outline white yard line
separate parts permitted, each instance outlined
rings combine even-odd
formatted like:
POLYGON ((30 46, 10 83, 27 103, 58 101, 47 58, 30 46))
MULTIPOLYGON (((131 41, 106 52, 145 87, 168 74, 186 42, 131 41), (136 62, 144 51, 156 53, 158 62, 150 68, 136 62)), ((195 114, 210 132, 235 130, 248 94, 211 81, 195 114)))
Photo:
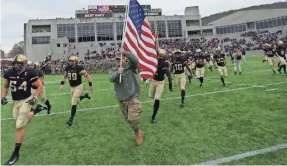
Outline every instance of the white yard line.
MULTIPOLYGON (((220 91, 208 92, 199 94, 187 95, 186 98, 198 96, 202 96, 214 94, 229 92, 236 91, 241 91, 241 90, 257 88, 258 87, 249 86, 251 87, 246 87, 231 89, 224 90, 220 91)), ((104 109, 118 107, 118 105, 110 105, 112 106, 107 106, 99 107, 89 108, 78 110, 76 111, 79 112, 94 110, 104 109)), ((171 97, 169 98, 161 99, 161 101, 170 100, 179 99, 182 97, 171 97)), ((63 112, 51 113, 51 115, 63 114, 70 113, 70 111, 65 111, 63 112)), ((148 101, 140 102, 143 104, 147 103, 151 103, 155 101, 154 100, 150 100, 148 101)), ((14 119, 12 118, 4 118, 0 121, 10 120, 14 119)), ((280 82, 275 84, 282 84, 287 83, 287 81, 285 82, 280 82)), ((40 114, 42 115, 37 115, 40 116, 47 116, 47 114, 40 114)), ((274 84, 270 84, 268 85, 272 85, 274 84)))
POLYGON ((281 144, 279 145, 278 145, 267 148, 251 151, 249 151, 245 153, 240 154, 231 156, 230 157, 215 159, 217 160, 212 160, 199 164, 195 164, 198 165, 219 165, 242 159, 249 157, 251 157, 268 153, 276 151, 287 148, 287 144, 281 144))
POLYGON ((280 88, 273 88, 275 89, 270 89, 264 90, 268 92, 269 91, 275 91, 279 89, 280 88))

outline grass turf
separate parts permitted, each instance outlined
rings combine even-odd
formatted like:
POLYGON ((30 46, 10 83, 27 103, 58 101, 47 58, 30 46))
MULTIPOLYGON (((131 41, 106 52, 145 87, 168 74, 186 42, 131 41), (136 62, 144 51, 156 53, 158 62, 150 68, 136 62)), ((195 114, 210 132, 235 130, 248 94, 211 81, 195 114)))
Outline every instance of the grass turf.
MULTIPOLYGON (((287 77, 283 75, 273 75, 268 64, 262 62, 262 57, 247 57, 248 63, 243 64, 243 72, 241 76, 233 76, 233 68, 230 61, 228 67, 229 75, 226 79, 228 87, 221 87, 218 71, 211 72, 206 70, 206 78, 203 88, 199 88, 199 80, 193 79, 191 84, 187 84, 185 108, 179 108, 180 94, 174 82, 174 92, 169 92, 166 85, 157 119, 158 123, 154 125, 150 124, 153 105, 153 100, 148 98, 148 87, 142 84, 140 99, 143 103, 143 111, 141 115, 142 129, 145 133, 145 141, 143 146, 139 147, 135 146, 135 136, 121 115, 113 90, 113 84, 108 82, 108 75, 92 75, 95 91, 91 94, 92 100, 83 100, 78 106, 78 111, 72 128, 65 125, 70 115, 70 106, 69 85, 65 84, 64 92, 60 93, 59 88, 60 76, 45 76, 46 91, 51 102, 53 115, 35 117, 26 129, 25 140, 20 152, 21 156, 17 164, 26 165, 51 165, 68 165, 79 164, 83 165, 96 164, 102 165, 117 164, 121 165, 160 164, 196 164, 219 158, 231 156, 249 151, 286 143, 287 138, 286 113, 286 93, 287 77), (258 85, 266 85, 259 88, 258 85)), ((15 124, 14 120, 2 120, 12 117, 12 104, 2 106, 1 125, 2 125, 1 136, 2 141, 1 154, 2 165, 9 158, 14 148, 15 124)), ((233 162, 226 164, 287 164, 287 149, 233 162)), ((39 114, 45 115, 46 111, 39 114)))

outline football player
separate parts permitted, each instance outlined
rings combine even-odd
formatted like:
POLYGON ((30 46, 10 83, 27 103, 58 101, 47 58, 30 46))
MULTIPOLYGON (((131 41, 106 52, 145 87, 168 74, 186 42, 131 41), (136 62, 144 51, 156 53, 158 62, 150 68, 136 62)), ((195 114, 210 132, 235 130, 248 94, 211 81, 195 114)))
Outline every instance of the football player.
POLYGON ((211 72, 213 72, 213 65, 212 60, 211 53, 206 51, 204 56, 205 56, 206 63, 207 63, 209 67, 208 67, 211 72))
POLYGON ((38 78, 36 71, 32 68, 27 68, 27 56, 20 54, 15 56, 12 64, 14 68, 7 70, 4 74, 4 82, 2 92, 1 104, 4 105, 8 103, 6 96, 8 92, 9 86, 11 90, 11 94, 14 106, 13 109, 13 117, 16 122, 16 140, 14 152, 10 158, 6 163, 6 165, 12 165, 16 163, 19 158, 19 152, 24 139, 25 132, 25 128, 30 121, 31 121, 34 116, 42 110, 37 107, 36 109, 32 109, 32 106, 35 105, 37 99, 40 95, 42 91, 43 87, 42 82, 38 78), (36 92, 32 96, 31 89, 33 84, 36 88, 36 92))
POLYGON ((267 59, 269 63, 274 74, 276 74, 275 70, 276 58, 276 51, 274 48, 273 49, 271 44, 269 44, 266 49, 266 51, 267 59))
POLYGON ((71 56, 68 61, 68 64, 66 68, 65 67, 65 72, 62 79, 60 87, 60 91, 64 90, 63 89, 63 86, 65 82, 66 78, 68 78, 70 86, 71 102, 72 106, 71 111, 71 116, 67 122, 65 123, 67 124, 71 127, 76 113, 78 103, 85 98, 91 99, 89 95, 89 93, 87 93, 83 96, 81 96, 81 95, 83 91, 82 76, 84 76, 87 80, 89 84, 89 91, 91 92, 93 91, 92 80, 89 74, 84 70, 83 66, 78 65, 78 57, 76 56, 71 56))
MULTIPOLYGON (((187 62, 187 64, 192 71, 192 57, 190 56, 186 56, 187 62)), ((191 81, 193 77, 192 76, 188 70, 187 69, 186 67, 185 69, 185 73, 188 78, 190 85, 191 83, 191 81)))
POLYGON ((174 71, 174 73, 177 79, 177 83, 181 92, 181 103, 180 105, 183 109, 184 105, 185 94, 186 82, 186 78, 184 68, 185 66, 191 75, 192 75, 191 69, 189 67, 186 61, 186 60, 182 55, 180 51, 177 51, 173 54, 175 54, 175 61, 173 62, 172 71, 174 71))
POLYGON ((234 72, 235 76, 237 73, 237 69, 239 73, 239 75, 241 75, 242 69, 241 70, 242 58, 242 54, 240 50, 239 49, 235 49, 233 55, 232 55, 234 58, 234 72))
POLYGON ((197 49, 196 51, 196 55, 194 57, 193 61, 195 64, 196 71, 195 71, 197 79, 200 81, 200 87, 204 86, 203 85, 204 78, 205 72, 205 66, 206 62, 205 57, 206 56, 202 55, 202 51, 201 49, 197 49))
POLYGON ((166 51, 162 49, 158 51, 158 63, 156 72, 154 77, 151 82, 149 89, 149 96, 150 98, 154 98, 155 102, 154 103, 154 107, 152 117, 152 123, 156 123, 156 118, 155 120, 160 104, 160 99, 162 95, 164 90, 165 81, 165 74, 168 78, 169 85, 169 89, 171 92, 173 91, 172 86, 172 78, 171 73, 169 69, 169 63, 165 60, 164 56, 166 56, 166 51))
POLYGON ((287 77, 286 70, 286 63, 287 65, 286 60, 286 49, 283 44, 283 41, 279 41, 278 44, 277 50, 276 51, 279 59, 280 65, 279 69, 278 70, 279 73, 281 73, 281 69, 283 68, 284 73, 287 77))
POLYGON ((222 52, 219 48, 216 52, 214 59, 215 60, 216 68, 218 68, 218 70, 220 74, 220 79, 221 81, 223 86, 226 86, 225 82, 224 77, 227 77, 228 73, 227 74, 226 61, 226 57, 224 53, 222 53, 222 52))
POLYGON ((264 63, 267 62, 267 49, 269 45, 270 44, 266 43, 263 45, 264 57, 264 58, 262 62, 264 63))
MULTIPOLYGON (((46 93, 44 85, 44 75, 42 71, 40 71, 40 64, 39 62, 35 62, 32 64, 37 73, 38 79, 40 79, 40 81, 41 81, 43 85, 43 89, 39 97, 39 100, 45 103, 45 104, 47 108, 47 113, 50 114, 51 112, 51 105, 49 101, 46 96, 46 93)), ((37 87, 36 87, 32 85, 32 94, 34 95, 36 93, 37 87)), ((44 108, 46 107, 41 106, 44 108)))

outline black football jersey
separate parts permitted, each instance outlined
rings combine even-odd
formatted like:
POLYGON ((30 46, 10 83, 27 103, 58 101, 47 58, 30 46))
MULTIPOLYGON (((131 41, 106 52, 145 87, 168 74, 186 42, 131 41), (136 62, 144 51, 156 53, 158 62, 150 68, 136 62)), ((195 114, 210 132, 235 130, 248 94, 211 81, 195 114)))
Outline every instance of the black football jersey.
POLYGON ((286 55, 285 57, 286 53, 286 48, 285 48, 282 46, 278 46, 277 50, 277 54, 281 57, 286 58, 286 55))
POLYGON ((204 67, 205 63, 204 61, 205 59, 204 55, 195 55, 194 58, 195 67, 198 68, 200 68, 204 67))
POLYGON ((218 66, 225 66, 226 64, 225 58, 225 54, 218 54, 220 55, 215 55, 215 57, 214 58, 218 66))
MULTIPOLYGON (((44 75, 43 72, 38 69, 35 69, 37 74, 38 78, 41 77, 45 76, 44 75)), ((37 87, 33 85, 32 84, 32 89, 37 89, 37 87)), ((44 82, 42 82, 43 84, 44 86, 44 82)))
POLYGON ((185 72, 184 69, 185 65, 186 67, 186 63, 187 63, 185 58, 179 57, 173 62, 174 73, 177 74, 181 74, 185 72))
POLYGON ((239 54, 235 53, 235 59, 238 60, 242 60, 242 56, 239 54))
POLYGON ((154 80, 161 81, 162 81, 165 79, 166 69, 165 71, 166 67, 168 70, 169 66, 169 63, 163 59, 159 59, 158 61, 157 70, 154 77, 154 80))
POLYGON ((211 61, 211 55, 210 54, 206 54, 205 57, 206 61, 209 61, 207 62, 211 61))
POLYGON ((274 57, 276 53, 275 49, 271 48, 267 48, 266 50, 265 48, 265 52, 267 56, 268 57, 274 57))
POLYGON ((82 75, 79 73, 84 70, 83 66, 76 65, 76 67, 74 68, 72 68, 69 66, 66 67, 65 70, 66 77, 68 78, 70 86, 73 87, 75 87, 81 84, 82 84, 82 75))
POLYGON ((21 100, 27 99, 28 98, 32 95, 31 92, 32 85, 36 80, 37 82, 38 77, 35 69, 31 68, 27 68, 20 74, 18 74, 16 70, 11 69, 7 70, 4 74, 4 79, 7 79, 9 82, 9 86, 11 90, 12 100, 16 101, 21 100))

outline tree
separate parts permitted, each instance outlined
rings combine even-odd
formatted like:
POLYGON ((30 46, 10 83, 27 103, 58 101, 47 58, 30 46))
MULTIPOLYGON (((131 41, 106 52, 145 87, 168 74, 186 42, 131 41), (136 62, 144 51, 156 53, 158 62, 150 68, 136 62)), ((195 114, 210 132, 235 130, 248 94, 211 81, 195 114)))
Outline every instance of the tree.
POLYGON ((1 58, 4 58, 5 57, 5 53, 1 48, 0 52, 1 58))
POLYGON ((14 44, 14 45, 10 51, 9 50, 8 56, 9 58, 13 58, 14 57, 18 54, 24 54, 24 41, 20 41, 19 43, 14 44))

